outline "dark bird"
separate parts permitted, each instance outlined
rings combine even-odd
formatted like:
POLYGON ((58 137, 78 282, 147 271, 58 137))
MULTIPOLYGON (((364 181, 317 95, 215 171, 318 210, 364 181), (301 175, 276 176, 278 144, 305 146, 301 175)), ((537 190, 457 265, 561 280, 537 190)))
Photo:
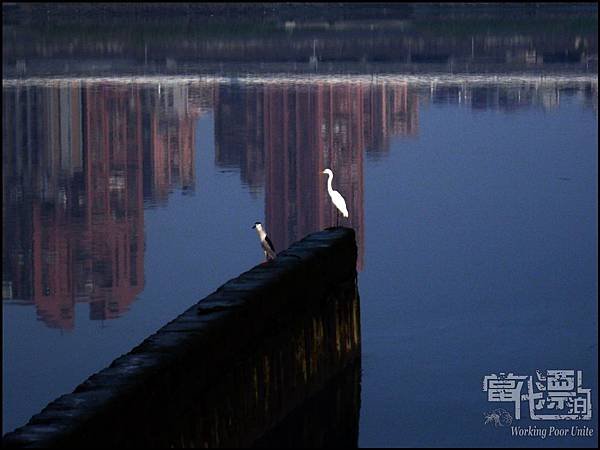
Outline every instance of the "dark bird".
POLYGON ((256 222, 252 228, 256 229, 258 235, 260 240, 261 246, 264 252, 267 261, 274 259, 276 257, 276 253, 273 245, 271 241, 264 230, 262 225, 260 222, 256 222))

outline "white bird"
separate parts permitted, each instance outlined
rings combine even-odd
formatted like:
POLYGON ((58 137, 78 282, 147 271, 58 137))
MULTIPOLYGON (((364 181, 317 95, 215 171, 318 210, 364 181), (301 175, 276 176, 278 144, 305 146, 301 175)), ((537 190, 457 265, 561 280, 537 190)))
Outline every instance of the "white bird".
MULTIPOLYGON (((332 189, 333 172, 328 168, 321 173, 328 175, 328 183, 327 187, 328 189, 328 193, 333 203, 336 207, 342 214, 346 218, 349 216, 345 201, 342 195, 337 191, 332 189)), ((336 215, 336 223, 337 225, 339 216, 336 215)))
POLYGON ((274 259, 276 257, 276 253, 273 245, 271 241, 264 230, 260 222, 256 222, 252 228, 256 229, 258 235, 260 240, 261 246, 264 252, 267 261, 274 259))

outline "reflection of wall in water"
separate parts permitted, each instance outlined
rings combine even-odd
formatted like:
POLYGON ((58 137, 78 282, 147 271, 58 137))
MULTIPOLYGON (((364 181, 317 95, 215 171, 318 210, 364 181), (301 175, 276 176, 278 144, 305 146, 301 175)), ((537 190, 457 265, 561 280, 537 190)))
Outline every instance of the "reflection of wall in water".
POLYGON ((272 430, 253 443, 252 448, 357 448, 358 444, 361 385, 361 368, 360 359, 357 360, 331 381, 319 392, 299 408, 294 411, 272 430))
POLYGON ((123 403, 118 414, 134 420, 122 420, 113 416, 110 420, 127 426, 112 428, 106 443, 119 448, 124 441, 136 447, 154 446, 164 448, 179 446, 209 448, 217 447, 234 448, 250 446, 254 443, 264 446, 271 446, 281 441, 283 431, 302 448, 320 437, 339 438, 348 445, 357 446, 360 399, 360 354, 361 350, 360 301, 356 284, 353 279, 334 286, 323 298, 281 310, 264 335, 244 345, 243 350, 225 363, 226 367, 206 366, 193 362, 162 382, 164 388, 149 397, 141 390, 142 398, 134 397, 123 403), (310 425, 314 434, 308 435, 302 426, 294 426, 294 421, 307 421, 306 412, 315 409, 331 415, 310 425))

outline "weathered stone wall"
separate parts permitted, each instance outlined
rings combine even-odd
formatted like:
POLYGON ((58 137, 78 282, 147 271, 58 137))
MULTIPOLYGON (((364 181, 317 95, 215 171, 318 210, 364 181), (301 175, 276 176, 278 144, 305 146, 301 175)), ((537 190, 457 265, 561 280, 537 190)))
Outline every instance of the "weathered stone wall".
MULTIPOLYGON (((220 447, 266 445, 272 439, 281 440, 279 429, 294 430, 292 418, 309 399, 320 409, 334 411, 325 432, 348 436, 357 435, 360 372, 346 367, 355 367, 360 351, 360 324, 359 301, 356 283, 356 246, 353 229, 337 228, 310 235, 283 252, 273 261, 260 265, 230 281, 186 311, 128 353, 115 360, 110 366, 87 379, 71 393, 60 397, 30 419, 28 424, 4 436, 3 446, 18 447, 79 446, 220 447), (323 391, 352 393, 341 405, 339 395, 326 395, 323 391), (350 371, 348 375, 335 385, 336 374, 350 371)), ((296 427, 299 441, 310 439, 302 427, 296 427)))

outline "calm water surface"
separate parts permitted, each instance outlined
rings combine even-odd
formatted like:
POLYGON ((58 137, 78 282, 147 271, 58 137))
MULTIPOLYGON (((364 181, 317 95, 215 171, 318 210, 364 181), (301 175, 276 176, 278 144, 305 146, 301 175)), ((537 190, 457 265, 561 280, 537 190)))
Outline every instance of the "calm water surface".
MULTIPOLYGON (((514 412, 510 403, 489 403, 481 385, 484 375, 503 372, 534 376, 536 369, 575 369, 583 372, 583 387, 591 388, 597 406, 597 81, 500 82, 450 79, 446 82, 330 77, 285 82, 276 78, 252 82, 157 80, 129 83, 92 81, 5 84, 3 92, 3 432, 14 429, 56 397, 67 392, 232 277, 262 261, 262 252, 251 224, 262 220, 278 252, 308 233, 332 225, 336 219, 327 198, 324 168, 334 169, 334 185, 347 199, 350 215, 346 224, 357 231, 363 357, 359 446, 466 445, 470 446, 557 445, 589 446, 597 442, 597 409, 592 420, 576 423, 595 427, 595 438, 536 439, 511 437, 509 429, 484 425, 484 414, 498 406, 514 412)), ((523 418, 520 425, 540 425, 523 418)))

